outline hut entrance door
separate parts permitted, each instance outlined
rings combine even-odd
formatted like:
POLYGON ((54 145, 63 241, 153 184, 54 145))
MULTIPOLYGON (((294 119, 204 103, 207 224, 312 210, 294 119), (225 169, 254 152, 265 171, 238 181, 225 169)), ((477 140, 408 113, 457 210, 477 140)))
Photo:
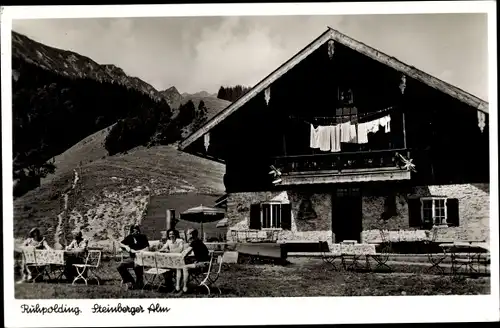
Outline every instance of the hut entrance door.
POLYGON ((362 222, 362 202, 361 193, 359 188, 338 188, 333 195, 332 200, 332 211, 333 209, 332 218, 332 227, 335 234, 335 242, 338 243, 347 240, 356 240, 357 242, 361 242, 362 222))

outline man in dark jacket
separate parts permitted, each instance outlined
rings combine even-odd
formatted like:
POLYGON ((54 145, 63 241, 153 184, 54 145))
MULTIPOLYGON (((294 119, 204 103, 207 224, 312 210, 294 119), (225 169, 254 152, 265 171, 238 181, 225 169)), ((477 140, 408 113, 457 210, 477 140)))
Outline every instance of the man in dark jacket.
POLYGON ((129 252, 130 256, 129 258, 123 260, 120 264, 117 269, 122 278, 123 283, 126 284, 129 289, 141 288, 143 285, 143 267, 135 264, 135 253, 149 250, 149 243, 146 235, 142 234, 138 225, 132 225, 130 229, 130 234, 124 238, 120 245, 123 250, 129 252), (136 281, 132 276, 129 271, 130 268, 133 268, 136 276, 136 281))
POLYGON ((210 258, 210 254, 208 248, 198 236, 198 231, 195 229, 189 229, 187 232, 187 236, 189 244, 189 248, 185 254, 188 255, 193 254, 193 256, 186 256, 185 261, 186 265, 183 270, 183 290, 180 292, 187 292, 187 282, 189 279, 189 270, 199 270, 205 267, 209 264, 210 258))

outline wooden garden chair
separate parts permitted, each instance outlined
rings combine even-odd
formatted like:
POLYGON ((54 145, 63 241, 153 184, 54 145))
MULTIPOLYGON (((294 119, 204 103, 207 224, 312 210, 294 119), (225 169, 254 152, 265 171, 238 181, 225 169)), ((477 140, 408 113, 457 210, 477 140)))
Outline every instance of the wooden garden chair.
POLYGON ((375 260, 376 264, 375 270, 382 268, 392 271, 392 268, 387 264, 389 257, 393 250, 392 247, 392 242, 390 238, 390 230, 379 229, 381 238, 382 246, 379 252, 374 255, 370 256, 375 260))
POLYGON ((331 265, 334 270, 337 270, 337 265, 336 267, 335 261, 336 259, 341 257, 341 253, 333 253, 329 248, 329 244, 325 241, 319 241, 319 249, 321 253, 321 257, 324 263, 328 265, 331 265))
MULTIPOLYGON (((427 253, 428 260, 431 264, 431 266, 425 269, 425 273, 429 273, 434 270, 438 270, 441 274, 445 274, 445 271, 441 265, 443 261, 449 256, 443 248, 441 253, 435 253, 429 249, 427 253)), ((436 243, 438 235, 438 229, 434 227, 430 230, 431 235, 430 238, 425 241, 424 244, 428 245, 429 248, 436 243)))
POLYGON ((214 286, 214 284, 218 279, 221 274, 224 254, 219 252, 210 252, 210 259, 207 266, 206 262, 204 263, 195 263, 194 267, 187 266, 189 273, 189 279, 195 282, 198 286, 202 286, 206 288, 209 296, 211 292, 211 288, 215 287, 219 292, 220 295, 221 293, 220 287, 214 286))
POLYGON ((91 275, 96 280, 98 285, 100 285, 100 279, 96 273, 96 272, 100 266, 102 253, 100 250, 89 250, 86 257, 84 264, 73 264, 77 271, 77 277, 74 279, 72 284, 74 285, 76 281, 80 280, 84 280, 85 284, 87 285, 91 275))
POLYGON ((143 289, 148 285, 153 286, 155 282, 156 278, 160 277, 160 283, 158 284, 157 291, 162 287, 165 287, 165 285, 162 281, 164 274, 170 269, 164 268, 159 268, 158 266, 157 253, 153 252, 140 252, 136 254, 138 264, 139 262, 145 268, 149 268, 144 271, 145 281, 143 289))
POLYGON ((24 264, 29 272, 32 278, 33 284, 38 278, 42 278, 45 276, 50 277, 48 270, 48 265, 44 263, 38 262, 37 263, 36 250, 37 249, 29 247, 30 248, 22 248, 22 252, 24 260, 24 264))

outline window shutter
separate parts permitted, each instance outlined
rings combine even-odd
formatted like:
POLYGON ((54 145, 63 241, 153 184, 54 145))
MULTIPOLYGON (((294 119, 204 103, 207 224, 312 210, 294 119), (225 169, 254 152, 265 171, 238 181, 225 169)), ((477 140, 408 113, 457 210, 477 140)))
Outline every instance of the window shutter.
POLYGON ((450 198, 446 200, 447 216, 447 220, 448 226, 459 226, 459 203, 458 199, 454 198, 450 198))
POLYGON ((409 226, 412 227, 419 228, 422 226, 421 209, 421 202, 419 198, 409 198, 408 201, 409 222, 409 226))
POLYGON ((261 208, 260 204, 251 204, 250 209, 250 219, 249 228, 252 229, 261 229, 261 208))
POLYGON ((281 207, 281 228, 284 230, 291 230, 291 205, 289 204, 282 204, 281 207))

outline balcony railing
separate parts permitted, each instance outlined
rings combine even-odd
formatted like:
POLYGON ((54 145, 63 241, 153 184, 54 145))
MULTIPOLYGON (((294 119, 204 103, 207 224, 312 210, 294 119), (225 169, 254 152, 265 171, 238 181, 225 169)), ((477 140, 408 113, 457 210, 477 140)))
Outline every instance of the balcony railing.
POLYGON ((408 150, 404 149, 393 149, 389 150, 379 150, 359 152, 348 152, 325 154, 273 157, 274 166, 281 170, 282 173, 292 173, 318 171, 336 171, 364 169, 371 169, 397 167, 401 164, 398 153, 406 157, 408 156, 408 150))

